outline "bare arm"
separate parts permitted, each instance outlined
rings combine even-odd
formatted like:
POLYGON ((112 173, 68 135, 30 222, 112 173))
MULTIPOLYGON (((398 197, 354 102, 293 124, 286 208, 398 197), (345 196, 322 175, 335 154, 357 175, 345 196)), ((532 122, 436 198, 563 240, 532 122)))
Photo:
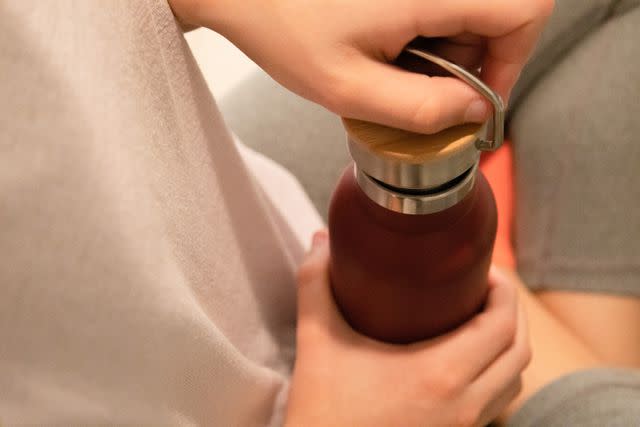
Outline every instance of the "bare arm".
POLYGON ((302 2, 297 0, 171 0, 170 4, 174 13, 183 24, 208 27, 225 36, 282 85, 342 116, 361 119, 419 132, 432 133, 460 123, 486 121, 490 107, 477 92, 457 79, 446 77, 429 77, 406 71, 390 64, 408 43, 418 37, 444 38, 452 42, 452 49, 459 50, 462 45, 470 56, 480 58, 483 79, 507 100, 513 86, 535 46, 544 25, 553 8, 553 0, 494 0, 479 2, 475 0, 425 1, 421 0, 344 1, 311 0, 302 2))

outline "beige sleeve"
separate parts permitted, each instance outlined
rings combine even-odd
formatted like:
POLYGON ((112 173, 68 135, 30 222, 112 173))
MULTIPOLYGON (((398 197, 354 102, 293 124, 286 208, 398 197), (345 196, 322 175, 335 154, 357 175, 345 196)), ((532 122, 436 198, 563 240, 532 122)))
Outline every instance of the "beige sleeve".
POLYGON ((295 327, 295 271, 311 228, 321 225, 316 213, 286 175, 262 161, 244 160, 224 124, 167 4, 154 0, 134 1, 0 2, 0 425, 79 425, 98 424, 155 425, 277 425, 293 360, 295 327), (293 224, 283 206, 294 206, 310 219, 304 224, 293 224), (288 190, 275 199, 264 190, 274 182, 288 190))

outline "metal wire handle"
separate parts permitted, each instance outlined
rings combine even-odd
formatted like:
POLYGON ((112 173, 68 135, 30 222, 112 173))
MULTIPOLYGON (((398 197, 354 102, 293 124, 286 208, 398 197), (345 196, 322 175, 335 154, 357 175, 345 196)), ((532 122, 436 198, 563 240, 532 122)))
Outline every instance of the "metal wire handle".
POLYGON ((462 80, 471 86, 489 100, 493 106, 493 113, 492 118, 487 121, 483 127, 483 132, 476 143, 476 147, 480 150, 485 151, 494 151, 502 145, 504 138, 504 119, 505 117, 504 104, 500 96, 477 77, 465 69, 458 65, 426 51, 414 48, 406 48, 405 51, 436 64, 462 80))

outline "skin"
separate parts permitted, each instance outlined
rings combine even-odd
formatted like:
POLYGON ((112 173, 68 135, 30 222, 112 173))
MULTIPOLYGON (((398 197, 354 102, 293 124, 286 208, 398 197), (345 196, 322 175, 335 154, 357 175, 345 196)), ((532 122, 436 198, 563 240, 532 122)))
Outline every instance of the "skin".
POLYGON ((523 386, 520 393, 501 415, 498 420, 503 424, 514 413, 532 396, 546 385, 570 373, 605 365, 605 361, 596 354, 542 303, 538 299, 525 285, 515 271, 494 267, 494 281, 507 283, 518 289, 519 296, 527 315, 532 353, 531 362, 523 374, 523 386))
POLYGON ((361 119, 424 133, 432 133, 463 122, 484 122, 488 116, 490 106, 478 93, 456 78, 426 76, 389 65, 409 42, 420 36, 444 40, 437 52, 460 60, 466 65, 477 62, 482 67, 481 78, 507 101, 511 90, 538 39, 540 33, 553 8, 553 0, 450 0, 446 1, 396 0, 391 1, 345 0, 171 0, 170 4, 175 15, 186 27, 204 26, 219 32, 231 41, 282 85, 342 116, 361 119))
POLYGON ((382 343, 358 334, 343 320, 333 300, 328 278, 329 246, 326 231, 315 234, 311 250, 300 268, 298 291, 297 355, 291 385, 286 426, 410 426, 482 426, 494 419, 521 390, 520 373, 530 360, 527 327, 523 310, 517 303, 517 289, 511 281, 493 280, 486 309, 457 330, 434 339, 406 346, 400 346, 382 343))
POLYGON ((314 237, 313 247, 302 265, 299 278, 298 357, 295 365, 287 417, 287 425, 383 426, 396 424, 441 426, 460 425, 484 425, 491 421, 503 424, 532 396, 546 385, 566 375, 583 370, 610 365, 611 361, 598 355, 530 291, 514 271, 494 266, 491 271, 492 298, 485 312, 451 334, 407 347, 387 345, 361 336, 350 328, 339 314, 329 290, 328 277, 328 249, 326 232, 321 232, 314 237), (509 310, 507 300, 517 296, 519 303, 515 334, 510 346, 504 347, 509 337, 509 310), (481 364, 486 368, 471 381, 472 376, 459 369, 463 366, 475 372, 481 364), (523 365, 522 375, 513 376, 514 371, 505 365, 515 366, 518 359, 523 365), (493 357, 497 348, 504 349, 501 356, 493 357), (382 407, 371 402, 385 402, 382 407), (494 374, 499 371, 503 377, 494 374))
POLYGON ((562 291, 544 291, 536 294, 541 303, 589 347, 589 349, 608 365, 613 366, 632 368, 640 368, 640 298, 600 294, 562 291))

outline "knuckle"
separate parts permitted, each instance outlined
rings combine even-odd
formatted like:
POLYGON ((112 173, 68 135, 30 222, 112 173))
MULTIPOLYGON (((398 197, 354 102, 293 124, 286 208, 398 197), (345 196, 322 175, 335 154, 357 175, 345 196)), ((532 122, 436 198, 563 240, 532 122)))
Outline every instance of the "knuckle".
POLYGON ((429 382, 429 383, 435 394, 440 400, 450 400, 456 397, 461 391, 463 387, 463 383, 455 373, 450 369, 442 369, 438 378, 429 382))
POLYGON ((506 344, 512 344, 515 340, 517 329, 517 319, 506 316, 502 316, 496 320, 495 330, 497 335, 500 340, 506 344))
POLYGON ((357 98, 355 85, 352 80, 342 74, 332 73, 327 73, 324 77, 324 88, 318 93, 319 103, 332 112, 341 116, 349 116, 353 115, 354 109, 354 104, 357 98))

